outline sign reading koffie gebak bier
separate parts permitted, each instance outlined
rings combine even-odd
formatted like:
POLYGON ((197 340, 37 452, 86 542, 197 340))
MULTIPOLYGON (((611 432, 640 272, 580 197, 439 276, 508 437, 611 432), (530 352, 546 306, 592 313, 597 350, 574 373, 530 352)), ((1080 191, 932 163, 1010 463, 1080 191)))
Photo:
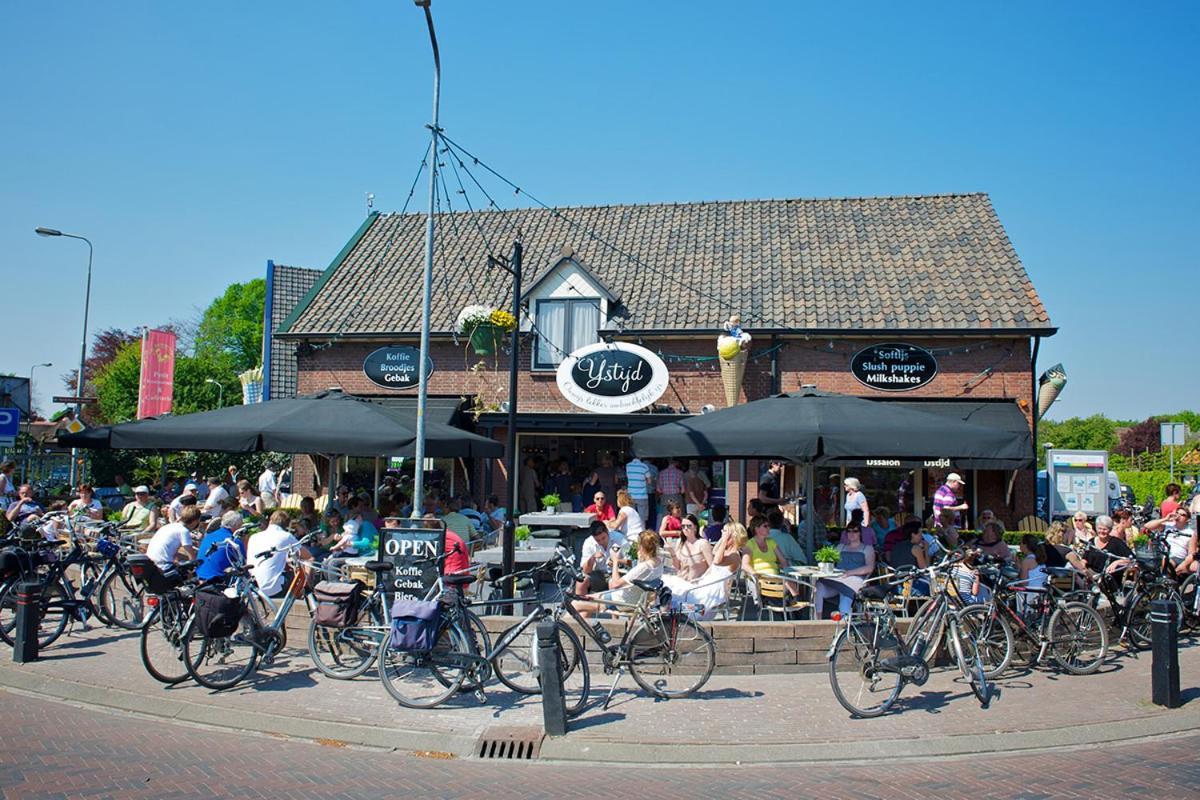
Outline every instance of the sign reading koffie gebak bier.
POLYGON ((908 391, 927 384, 937 375, 937 362, 931 353, 921 348, 907 344, 880 344, 865 348, 854 355, 851 361, 851 369, 855 378, 868 387, 884 391, 908 391))
MULTIPOLYGON (((375 384, 388 389, 405 389, 417 387, 419 382, 418 370, 420 351, 413 346, 385 346, 377 349, 368 354, 363 363, 364 374, 375 384)), ((426 375, 432 375, 434 369, 432 360, 426 357, 426 375)))
POLYGON ((564 397, 574 405, 594 413, 628 413, 637 411, 657 401, 668 388, 669 374, 663 360, 647 349, 634 344, 615 342, 589 345, 574 351, 559 366, 557 372, 557 384, 564 397))
POLYGON ((380 574, 380 578, 386 580, 388 592, 420 600, 424 598, 437 581, 439 566, 432 560, 445 553, 445 525, 439 520, 405 519, 400 521, 401 527, 384 527, 380 528, 379 559, 393 563, 392 571, 380 574))

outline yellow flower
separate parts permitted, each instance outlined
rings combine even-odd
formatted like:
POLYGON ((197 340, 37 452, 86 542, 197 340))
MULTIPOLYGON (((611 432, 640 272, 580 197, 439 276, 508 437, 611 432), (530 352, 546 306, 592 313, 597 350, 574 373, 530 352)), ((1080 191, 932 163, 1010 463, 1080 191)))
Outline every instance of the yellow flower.
POLYGON ((492 325, 506 332, 514 330, 516 326, 516 319, 511 313, 498 309, 491 312, 489 320, 492 325))

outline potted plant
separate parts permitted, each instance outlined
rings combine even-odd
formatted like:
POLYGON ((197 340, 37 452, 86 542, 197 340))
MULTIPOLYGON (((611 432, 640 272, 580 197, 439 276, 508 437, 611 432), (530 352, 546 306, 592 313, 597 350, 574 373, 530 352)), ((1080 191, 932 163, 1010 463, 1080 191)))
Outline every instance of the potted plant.
POLYGON ((546 513, 553 514, 557 512, 557 506, 561 503, 561 499, 559 495, 555 493, 550 493, 541 497, 541 502, 546 513))
POLYGON ((531 546, 531 530, 529 526, 522 525, 516 527, 514 531, 514 538, 516 545, 519 549, 529 549, 531 546))
POLYGON ((835 547, 825 546, 817 550, 815 554, 815 560, 822 574, 831 574, 835 566, 839 559, 839 552, 835 547))
POLYGON ((494 354, 501 335, 512 331, 516 328, 517 320, 511 313, 488 306, 475 304, 464 307, 458 315, 456 325, 458 333, 468 335, 473 351, 479 355, 490 355, 494 354))
POLYGON ((1131 543, 1136 554, 1146 558, 1154 558, 1155 554, 1151 542, 1150 536, 1146 534, 1139 534, 1131 539, 1131 543))

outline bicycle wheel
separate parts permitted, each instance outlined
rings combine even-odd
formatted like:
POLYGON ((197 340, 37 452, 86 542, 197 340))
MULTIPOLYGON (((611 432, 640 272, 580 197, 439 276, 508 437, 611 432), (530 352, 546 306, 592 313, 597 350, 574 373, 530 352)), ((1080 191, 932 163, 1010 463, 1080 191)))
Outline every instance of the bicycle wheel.
POLYGON ((461 657, 473 654, 466 633, 456 624, 442 626, 435 645, 430 651, 408 652, 389 647, 386 641, 379 649, 377 665, 380 679, 388 693, 400 704, 410 708, 425 709, 439 705, 457 692, 470 671, 469 661, 461 657))
POLYGON ((1107 626, 1099 613, 1089 605, 1074 602, 1066 604, 1055 611, 1051 617, 1048 626, 1048 634, 1050 641, 1049 652, 1059 665, 1068 672, 1079 675, 1095 672, 1107 657, 1108 639, 1107 626))
POLYGON ((1200 606, 1196 603, 1200 597, 1197 592, 1197 575, 1193 573, 1185 578, 1179 587, 1179 591, 1182 610, 1182 627, 1189 629, 1194 629, 1200 625, 1200 606))
POLYGON ((184 661, 188 674, 202 686, 218 691, 234 687, 248 676, 257 664, 259 653, 252 644, 253 626, 248 614, 243 616, 238 631, 227 637, 210 637, 203 633, 193 617, 183 635, 184 661))
MULTIPOLYGON (((462 608, 461 612, 465 621, 464 630, 470 637, 473 652, 479 656, 486 656, 491 650, 491 638, 482 619, 468 608, 462 608)), ((469 675, 463 685, 463 691, 475 691, 483 688, 483 681, 469 675)))
MULTIPOLYGON (((67 617, 65 605, 70 595, 60 581, 43 585, 39 602, 38 639, 38 648, 46 648, 61 636, 66 627, 67 617)), ((0 589, 0 639, 10 646, 14 644, 17 604, 17 595, 23 582, 18 579, 10 582, 0 589)))
POLYGON ((188 678, 189 674, 184 658, 182 634, 187 621, 178 610, 165 610, 155 616, 149 624, 142 628, 140 639, 140 651, 142 663, 150 676, 159 682, 169 685, 177 684, 188 678))
POLYGON ((940 612, 938 598, 931 598, 922 604, 912 618, 905 636, 906 648, 909 653, 929 663, 936 653, 944 634, 946 614, 940 612), (918 641, 924 643, 918 648, 918 641))
POLYGON ((144 588, 122 569, 116 569, 108 575, 100 589, 97 613, 108 623, 127 630, 135 630, 141 627, 144 614, 144 588))
POLYGON ((968 634, 960 628, 960 619, 956 614, 947 626, 946 637, 950 645, 950 649, 961 674, 984 709, 988 708, 991 698, 991 688, 984 673, 982 661, 976 641, 968 634))
POLYGON ((1131 599, 1128 621, 1128 633, 1130 642, 1136 649, 1145 649, 1151 645, 1153 626, 1150 617, 1153 600, 1172 600, 1176 606, 1176 618, 1182 628, 1183 612, 1183 604, 1178 592, 1173 587, 1153 586, 1147 592, 1138 591, 1131 599))
POLYGON ((887 712, 897 698, 903 685, 900 674, 883 670, 879 664, 885 659, 898 659, 901 650, 893 637, 878 646, 873 645, 874 626, 868 623, 851 623, 838 633, 831 648, 829 663, 829 677, 835 697, 841 705, 855 717, 877 717, 887 712))
MULTIPOLYGON (((520 632, 492 661, 493 671, 502 684, 514 691, 526 694, 538 694, 542 692, 539 654, 535 625, 530 625, 520 632)), ((581 713, 586 705, 590 689, 590 670, 583 645, 574 631, 561 621, 556 626, 559 642, 559 673, 568 717, 581 713)), ((500 641, 511 634, 514 626, 501 634, 500 641)))
POLYGON ((995 678, 1004 672, 1011 662, 1014 650, 1014 637, 1010 624, 1001 614, 993 614, 990 606, 986 604, 971 604, 958 612, 958 622, 964 634, 969 635, 974 642, 987 678, 995 678))
POLYGON ((378 606, 372 602, 368 611, 364 611, 356 625, 344 628, 331 628, 318 625, 315 619, 310 623, 308 634, 308 652, 314 664, 322 674, 335 679, 346 680, 362 676, 375 662, 381 642, 385 641, 388 634, 378 606))
POLYGON ((685 615, 676 613, 645 619, 634 630, 628 638, 628 665, 631 676, 647 692, 664 699, 687 696, 698 690, 707 682, 715 666, 715 646, 709 633, 685 615))

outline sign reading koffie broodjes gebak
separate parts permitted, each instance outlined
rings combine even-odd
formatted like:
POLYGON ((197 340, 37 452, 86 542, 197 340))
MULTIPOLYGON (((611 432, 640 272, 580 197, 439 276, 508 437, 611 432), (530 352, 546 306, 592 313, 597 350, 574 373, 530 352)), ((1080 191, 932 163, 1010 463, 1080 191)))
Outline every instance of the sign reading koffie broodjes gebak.
MULTIPOLYGON (((394 389, 417 388, 419 381, 418 369, 420 350, 411 346, 388 346, 373 350, 363 361, 363 372, 374 383, 385 388, 394 389)), ((434 369, 432 359, 426 358, 427 375, 432 375, 434 369)))
POLYGON ((588 345, 570 354, 557 368, 557 383, 560 391, 569 402, 588 411, 599 413, 629 413, 642 409, 658 400, 666 390, 669 382, 669 373, 663 360, 646 348, 633 344, 617 342, 588 345))
POLYGON ((380 576, 388 580, 388 591, 415 599, 423 599, 437 581, 439 567, 434 563, 427 563, 445 552, 445 526, 440 520, 401 520, 401 527, 395 528, 384 527, 380 529, 379 559, 393 563, 393 570, 380 576))
POLYGON ((865 348, 854 355, 851 361, 851 370, 855 378, 868 387, 884 391, 908 391, 927 384, 937 375, 937 362, 931 353, 921 348, 907 344, 880 344, 865 348))

